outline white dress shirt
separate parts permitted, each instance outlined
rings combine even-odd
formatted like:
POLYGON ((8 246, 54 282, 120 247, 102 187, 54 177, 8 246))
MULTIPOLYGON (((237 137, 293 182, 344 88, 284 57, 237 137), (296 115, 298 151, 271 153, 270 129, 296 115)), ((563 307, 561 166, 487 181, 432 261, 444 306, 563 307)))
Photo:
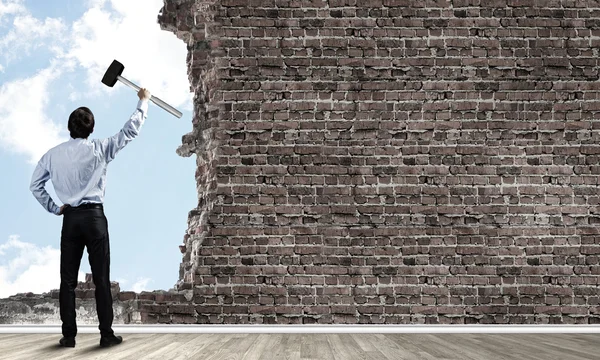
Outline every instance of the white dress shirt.
POLYGON ((107 166, 126 145, 139 135, 140 130, 147 116, 148 100, 140 100, 135 111, 119 132, 111 137, 103 139, 71 139, 49 150, 39 161, 33 173, 30 189, 34 196, 47 211, 59 215, 60 210, 48 193, 45 188, 45 183, 51 179, 57 196, 63 203, 75 207, 85 203, 103 203, 105 191, 107 166))

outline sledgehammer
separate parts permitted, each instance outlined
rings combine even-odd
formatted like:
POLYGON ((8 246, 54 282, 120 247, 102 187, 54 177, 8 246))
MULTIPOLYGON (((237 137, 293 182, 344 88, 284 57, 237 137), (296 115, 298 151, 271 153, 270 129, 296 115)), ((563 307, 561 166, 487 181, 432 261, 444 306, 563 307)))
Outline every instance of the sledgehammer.
MULTIPOLYGON (((116 60, 115 59, 107 70, 102 79, 102 83, 112 88, 118 80, 119 81, 139 92, 140 87, 121 76, 124 70, 124 65, 116 60)), ((154 96, 151 96, 150 100, 160 107, 178 118, 182 118, 182 113, 173 107, 162 100, 154 96)))

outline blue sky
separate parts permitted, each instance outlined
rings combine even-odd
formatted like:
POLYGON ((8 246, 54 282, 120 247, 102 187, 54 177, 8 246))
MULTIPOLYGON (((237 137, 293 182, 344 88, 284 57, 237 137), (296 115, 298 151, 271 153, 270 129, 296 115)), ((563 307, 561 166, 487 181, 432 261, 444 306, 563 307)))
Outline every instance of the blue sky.
MULTIPOLYGON (((0 193, 0 298, 23 291, 42 292, 59 287, 59 253, 62 218, 46 212, 29 191, 29 183, 36 162, 49 148, 69 138, 66 126, 69 113, 79 106, 88 106, 94 113, 97 123, 92 137, 103 138, 117 133, 135 109, 137 98, 135 91, 119 83, 112 89, 100 83, 103 72, 114 58, 125 64, 124 76, 144 87, 183 112, 183 117, 178 119, 153 104, 140 135, 121 152, 108 168, 105 210, 109 224, 111 247, 111 279, 120 281, 122 289, 139 290, 171 289, 177 281, 181 259, 179 248, 187 227, 187 214, 197 203, 195 183, 195 157, 181 158, 174 152, 181 143, 181 136, 192 130, 191 98, 185 65, 186 45, 173 34, 161 30, 156 21, 163 0, 92 0, 86 1, 0 0, 0 171, 2 184, 0 193)), ((80 276, 90 271, 85 251, 80 276)), ((49 182, 46 187, 58 205, 62 205, 49 182)))

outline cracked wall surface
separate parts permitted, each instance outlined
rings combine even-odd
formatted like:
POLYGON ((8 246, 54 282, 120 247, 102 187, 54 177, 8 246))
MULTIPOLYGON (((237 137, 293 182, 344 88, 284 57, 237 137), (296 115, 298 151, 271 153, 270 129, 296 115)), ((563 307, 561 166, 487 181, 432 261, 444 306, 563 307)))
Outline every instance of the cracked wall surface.
POLYGON ((600 269, 599 160, 600 150, 598 59, 600 12, 598 1, 452 0, 220 0, 166 1, 158 22, 187 43, 190 84, 195 94, 194 131, 184 137, 178 154, 198 157, 198 207, 190 213, 178 288, 193 293, 196 321, 203 323, 598 323, 600 269))
MULTIPOLYGON (((44 294, 22 293, 11 296, 5 299, 0 299, 0 324, 60 324, 59 290, 57 289, 44 294)), ((82 324, 92 324, 97 323, 96 305, 94 299, 95 286, 93 283, 91 274, 87 274, 85 282, 79 282, 76 291, 76 301, 77 323, 82 324)), ((131 323, 141 323, 141 317, 136 304, 130 300, 136 299, 136 294, 131 292, 121 292, 118 282, 111 282, 111 292, 113 296, 115 321, 116 324, 131 323)))
MULTIPOLYGON (((111 282, 111 290, 113 301, 114 324, 145 324, 168 323, 194 323, 190 319, 190 311, 196 311, 190 304, 191 298, 173 289, 168 291, 161 290, 136 292, 121 290, 118 282, 111 282)), ((27 324, 61 324, 60 315, 59 290, 55 289, 43 294, 21 293, 0 300, 0 324, 22 325, 27 324)), ((78 282, 75 292, 76 300, 77 324, 98 324, 95 299, 95 287, 91 274, 86 274, 85 281, 78 282)))

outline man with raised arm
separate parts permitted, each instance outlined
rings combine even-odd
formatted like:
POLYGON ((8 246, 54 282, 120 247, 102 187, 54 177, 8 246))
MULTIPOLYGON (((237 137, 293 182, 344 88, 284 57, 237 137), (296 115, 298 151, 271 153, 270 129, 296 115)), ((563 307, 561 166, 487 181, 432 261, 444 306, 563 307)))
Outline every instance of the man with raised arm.
POLYGON ((107 166, 126 145, 139 135, 140 130, 147 116, 148 102, 151 95, 147 89, 143 88, 138 92, 139 101, 136 110, 118 133, 106 139, 88 139, 94 128, 95 121, 92 112, 86 107, 81 107, 72 112, 68 120, 69 140, 49 150, 39 161, 32 177, 30 189, 35 197, 47 211, 58 216, 63 215, 63 221, 61 234, 60 287, 59 301, 63 336, 58 343, 65 347, 74 347, 77 333, 75 301, 75 291, 83 251, 86 246, 93 278, 100 334, 100 346, 106 347, 122 343, 122 336, 115 336, 112 329, 113 315, 110 275, 110 253, 108 224, 103 209, 106 180, 107 166), (52 180, 56 194, 64 205, 58 207, 45 189, 45 182, 52 180))

